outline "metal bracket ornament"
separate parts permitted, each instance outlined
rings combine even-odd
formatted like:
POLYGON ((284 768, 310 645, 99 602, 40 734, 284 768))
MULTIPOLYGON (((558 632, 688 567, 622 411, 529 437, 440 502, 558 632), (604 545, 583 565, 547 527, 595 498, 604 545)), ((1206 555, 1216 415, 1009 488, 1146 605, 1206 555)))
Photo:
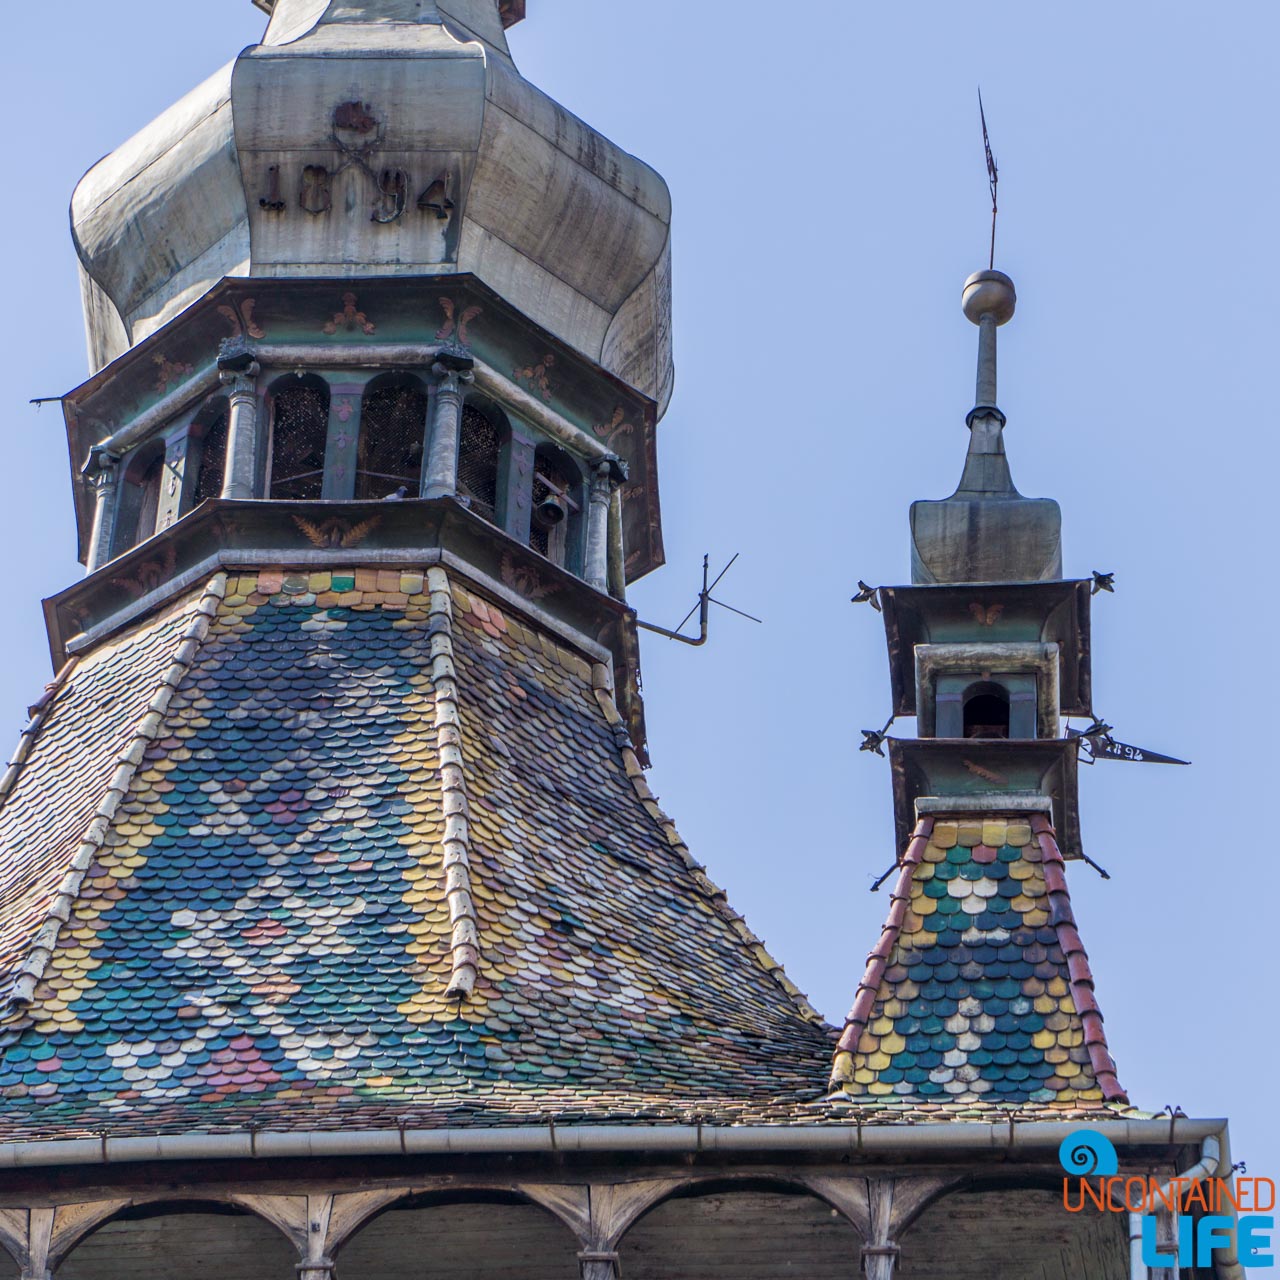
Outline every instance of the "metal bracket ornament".
POLYGON ((851 603, 868 603, 878 612, 882 612, 882 607, 879 598, 879 588, 870 586, 861 580, 857 580, 858 592, 851 599, 851 603))
POLYGON ((1078 739, 1083 754, 1079 757, 1083 763, 1093 764, 1101 760, 1141 763, 1167 764, 1188 766, 1191 762, 1118 741, 1111 736, 1112 726, 1097 719, 1093 724, 1082 730, 1068 728, 1066 736, 1078 739))
POLYGON ((863 741, 859 747, 859 752, 872 752, 882 757, 886 756, 882 746, 887 738, 889 730, 896 719, 896 715, 892 715, 880 731, 866 729, 862 729, 863 741))

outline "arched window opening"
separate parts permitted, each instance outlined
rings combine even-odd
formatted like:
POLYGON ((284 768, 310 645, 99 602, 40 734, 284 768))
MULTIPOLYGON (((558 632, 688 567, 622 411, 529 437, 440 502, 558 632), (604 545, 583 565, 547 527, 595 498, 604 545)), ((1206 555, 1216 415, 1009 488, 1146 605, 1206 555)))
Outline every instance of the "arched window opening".
POLYGON ((228 444, 229 416, 227 401, 221 400, 207 424, 202 426, 198 425, 198 468, 192 494, 193 505, 208 499, 220 497, 224 483, 226 457, 228 444))
POLYGON ((972 686, 965 692, 963 728, 965 738, 984 739, 1007 739, 1010 735, 1010 701, 1008 692, 1000 685, 984 682, 972 686))
POLYGON ((497 523, 498 490, 502 434, 491 416, 472 404, 466 404, 463 410, 460 432, 457 486, 458 493, 469 501, 470 509, 491 523, 497 523))
POLYGON ((366 1280, 420 1280, 425 1275, 456 1280, 558 1280, 579 1274, 579 1243, 565 1225, 542 1207, 508 1197, 460 1193, 430 1202, 414 1201, 392 1206, 364 1226, 336 1253, 340 1275, 366 1280), (430 1257, 430 1269, 424 1272, 422 1258, 430 1257))
POLYGON ((273 395, 271 402, 269 464, 267 491, 272 499, 312 500, 321 498, 323 491, 325 447, 328 428, 329 388, 319 379, 309 378, 302 382, 290 385, 273 395))
POLYGON ((574 464, 562 450, 549 446, 542 446, 536 450, 532 496, 532 516, 530 546, 563 568, 575 568, 583 513, 581 476, 574 464))
POLYGON ((165 446, 161 440, 152 440, 138 449, 125 463, 122 469, 117 511, 112 538, 112 556, 118 556, 156 533, 165 467, 165 446))
MULTIPOLYGON (((957 1275, 956 1259, 964 1258, 964 1274, 998 1280, 1022 1280, 1030 1276, 1089 1276, 1091 1280, 1126 1280, 1131 1275, 1125 1215, 1114 1213, 1070 1213, 1063 1207, 1061 1189, 1013 1188, 996 1190, 963 1190, 939 1198, 897 1237, 901 1251, 894 1275, 934 1277, 957 1275)), ((627 1280, 644 1280, 631 1271, 627 1280)))
POLYGON ((426 391, 414 381, 397 381, 372 385, 366 392, 362 402, 355 497, 359 499, 381 499, 393 495, 417 498, 420 490, 428 401, 426 391))
MULTIPOLYGON (((629 1280, 669 1280, 673 1277, 697 1276, 700 1280, 770 1280, 793 1275, 811 1280, 842 1280, 854 1273, 860 1242, 855 1227, 826 1203, 795 1188, 757 1189, 726 1187, 716 1190, 695 1187, 693 1195, 669 1198, 643 1216, 623 1237, 619 1248, 623 1275, 629 1280)), ((920 1272, 932 1276, 941 1272, 920 1272)))
POLYGON ((199 1259, 195 1271, 228 1280, 274 1280, 296 1274, 297 1253, 279 1230, 259 1218, 225 1205, 188 1203, 144 1206, 123 1211, 77 1244, 57 1270, 58 1280, 166 1280, 191 1273, 193 1259, 199 1259))

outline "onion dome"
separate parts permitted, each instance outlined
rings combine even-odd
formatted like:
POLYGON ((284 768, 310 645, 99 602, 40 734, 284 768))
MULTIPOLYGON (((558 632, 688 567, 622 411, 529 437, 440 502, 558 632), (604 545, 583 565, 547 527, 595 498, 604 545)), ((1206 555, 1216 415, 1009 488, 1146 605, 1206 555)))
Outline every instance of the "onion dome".
POLYGON ((504 30, 523 15, 523 3, 495 0, 275 0, 265 37, 88 172, 73 197, 72 224, 82 269, 91 362, 96 370, 162 326, 226 276, 344 278, 473 274, 533 321, 665 408, 672 384, 669 315, 669 194, 659 174, 617 147, 526 81, 511 61, 504 30))

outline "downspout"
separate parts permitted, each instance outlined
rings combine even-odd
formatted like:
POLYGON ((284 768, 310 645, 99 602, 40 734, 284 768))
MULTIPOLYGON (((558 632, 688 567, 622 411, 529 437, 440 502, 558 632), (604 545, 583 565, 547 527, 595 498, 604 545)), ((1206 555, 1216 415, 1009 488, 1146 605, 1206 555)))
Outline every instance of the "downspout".
MULTIPOLYGON (((1189 1169, 1166 1182, 1150 1199, 1150 1203, 1159 1199, 1167 1201, 1172 1193, 1174 1181, 1193 1184, 1216 1175, 1221 1159, 1221 1145, 1217 1136, 1206 1136, 1202 1139, 1200 1160, 1189 1169)), ((1129 1229, 1131 1280, 1149 1280, 1150 1273, 1143 1258, 1143 1215, 1132 1211, 1129 1215, 1129 1229)), ((1243 1280, 1243 1270, 1236 1252, 1234 1231, 1229 1243, 1216 1250, 1215 1271, 1219 1280, 1243 1280)), ((1176 1255, 1170 1255, 1174 1266, 1170 1269, 1176 1275, 1180 1269, 1176 1255)))

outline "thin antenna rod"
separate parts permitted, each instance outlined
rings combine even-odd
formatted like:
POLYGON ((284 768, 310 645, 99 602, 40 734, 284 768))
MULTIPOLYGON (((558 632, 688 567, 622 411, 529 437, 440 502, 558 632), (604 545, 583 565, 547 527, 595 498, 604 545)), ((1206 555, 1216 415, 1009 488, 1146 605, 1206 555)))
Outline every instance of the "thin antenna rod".
POLYGON ((705 644, 708 638, 709 606, 714 604, 750 621, 761 623, 761 619, 713 597, 712 593, 739 558, 736 552, 714 581, 709 581, 709 556, 704 555, 702 588, 693 607, 673 630, 636 619, 636 626, 695 647, 705 644), (699 636, 689 637, 682 634, 685 625, 696 612, 699 617, 699 636))
POLYGON ((999 177, 996 162, 991 149, 980 87, 978 92, 983 141, 992 205, 992 219, 989 266, 994 271, 994 257, 998 208, 997 194, 999 177))

